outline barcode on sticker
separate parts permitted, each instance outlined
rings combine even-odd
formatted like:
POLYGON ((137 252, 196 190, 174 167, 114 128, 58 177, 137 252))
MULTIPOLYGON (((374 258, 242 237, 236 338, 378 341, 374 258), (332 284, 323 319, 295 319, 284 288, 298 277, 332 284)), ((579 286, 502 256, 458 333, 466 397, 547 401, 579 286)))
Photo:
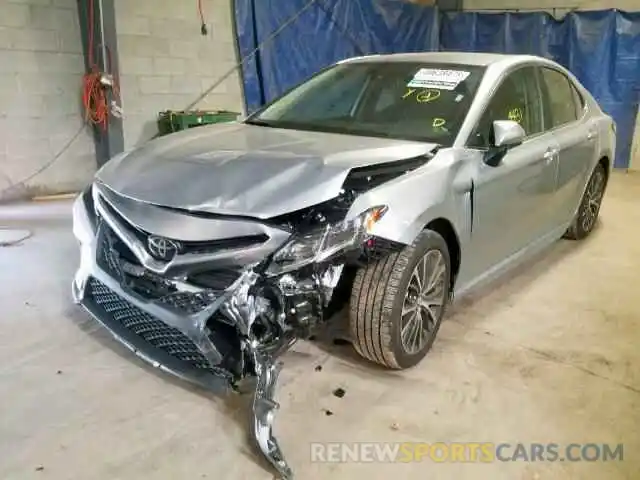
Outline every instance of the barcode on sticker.
POLYGON ((408 87, 427 88, 431 88, 445 90, 453 90, 470 75, 470 72, 457 70, 436 69, 428 68, 423 68, 418 71, 407 85, 408 87))

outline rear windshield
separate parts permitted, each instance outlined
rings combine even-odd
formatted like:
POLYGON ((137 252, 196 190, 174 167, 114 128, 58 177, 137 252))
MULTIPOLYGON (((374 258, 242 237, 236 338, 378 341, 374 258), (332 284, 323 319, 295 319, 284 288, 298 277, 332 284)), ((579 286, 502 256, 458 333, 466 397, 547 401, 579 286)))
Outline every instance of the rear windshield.
POLYGON ((484 72, 484 67, 456 64, 429 64, 413 62, 364 62, 339 64, 323 71, 293 89, 249 118, 246 122, 271 127, 425 141, 446 145, 453 143, 472 101, 484 72))

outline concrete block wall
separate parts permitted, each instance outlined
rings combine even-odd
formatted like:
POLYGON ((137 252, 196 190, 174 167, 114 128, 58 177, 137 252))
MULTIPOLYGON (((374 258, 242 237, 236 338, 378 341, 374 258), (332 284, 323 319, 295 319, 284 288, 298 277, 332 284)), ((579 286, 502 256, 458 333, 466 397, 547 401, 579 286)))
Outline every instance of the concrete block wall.
MULTIPOLYGON (((165 109, 182 110, 225 73, 236 64, 230 5, 230 0, 206 0, 202 2, 205 18, 209 32, 207 36, 201 36, 197 2, 181 0, 115 0, 116 23, 121 86, 124 114, 123 124, 126 149, 143 143, 157 132, 156 121, 158 112, 165 109)), ((242 112, 243 104, 238 73, 234 72, 229 78, 194 108, 204 109, 223 109, 242 112)))
POLYGON ((76 133, 83 123, 80 96, 81 79, 84 68, 77 13, 75 0, 0 0, 0 200, 42 193, 56 193, 76 190, 88 182, 96 167, 93 142, 89 131, 83 131, 72 147, 50 167, 25 184, 19 183, 48 163, 76 133))

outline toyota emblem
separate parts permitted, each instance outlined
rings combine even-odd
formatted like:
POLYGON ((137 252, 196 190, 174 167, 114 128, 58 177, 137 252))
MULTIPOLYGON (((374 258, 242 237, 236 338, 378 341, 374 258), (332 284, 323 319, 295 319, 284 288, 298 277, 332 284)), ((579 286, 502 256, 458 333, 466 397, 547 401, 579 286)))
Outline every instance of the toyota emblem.
POLYGON ((159 236, 150 235, 147 239, 147 247, 149 252, 155 259, 167 262, 171 260, 177 255, 181 248, 181 246, 178 242, 159 236))

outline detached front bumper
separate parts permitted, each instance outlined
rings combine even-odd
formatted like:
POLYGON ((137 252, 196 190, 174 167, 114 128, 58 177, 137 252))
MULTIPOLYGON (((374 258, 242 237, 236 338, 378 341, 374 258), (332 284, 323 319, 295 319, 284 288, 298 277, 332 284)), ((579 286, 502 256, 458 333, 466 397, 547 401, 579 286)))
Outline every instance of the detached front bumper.
POLYGON ((259 279, 259 275, 248 268, 226 289, 195 308, 184 310, 184 299, 204 294, 196 289, 184 287, 165 307, 163 302, 147 299, 128 288, 120 275, 118 258, 109 257, 108 226, 96 222, 85 195, 76 200, 73 210, 74 233, 80 244, 80 265, 75 275, 72 286, 73 300, 84 308, 120 342, 141 358, 155 367, 220 394, 234 388, 236 383, 245 373, 257 376, 257 387, 254 394, 253 409, 253 434, 259 448, 283 478, 291 478, 292 474, 272 433, 273 413, 279 406, 273 399, 280 366, 277 362, 277 355, 288 348, 296 337, 284 336, 280 339, 279 348, 264 349, 257 341, 251 341, 251 325, 266 306, 251 293, 251 288, 259 279), (217 335, 210 319, 215 316, 237 322, 236 326, 222 322, 218 325, 227 335, 217 335), (228 331, 238 331, 235 339, 229 338, 228 331))
MULTIPOLYGON (((134 302, 127 300, 126 295, 111 288, 107 284, 92 276, 88 280, 79 303, 120 342, 141 358, 155 367, 218 393, 224 393, 231 385, 231 375, 227 372, 212 367, 206 358, 186 335, 155 317, 139 307, 134 302)), ((77 291, 77 285, 74 281, 74 292, 77 291)))

